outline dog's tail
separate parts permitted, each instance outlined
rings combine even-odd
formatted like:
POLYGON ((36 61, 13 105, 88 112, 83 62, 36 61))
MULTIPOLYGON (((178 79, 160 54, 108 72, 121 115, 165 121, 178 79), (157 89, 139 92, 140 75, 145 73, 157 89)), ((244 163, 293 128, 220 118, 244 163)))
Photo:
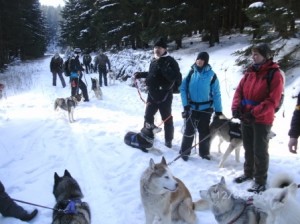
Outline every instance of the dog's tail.
POLYGON ((209 202, 203 199, 201 199, 195 202, 193 202, 193 210, 198 211, 200 211, 205 210, 209 208, 209 202))
POLYGON ((290 175, 286 173, 279 173, 279 175, 278 173, 272 181, 271 180, 270 187, 275 188, 283 188, 290 185, 290 184, 294 183, 294 181, 292 177, 290 175))

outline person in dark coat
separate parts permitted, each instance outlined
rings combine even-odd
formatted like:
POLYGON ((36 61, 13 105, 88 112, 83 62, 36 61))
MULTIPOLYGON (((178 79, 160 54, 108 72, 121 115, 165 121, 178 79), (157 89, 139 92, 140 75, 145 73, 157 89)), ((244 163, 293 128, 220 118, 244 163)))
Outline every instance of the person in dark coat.
POLYGON ((104 54, 102 50, 100 50, 98 55, 94 58, 94 62, 95 66, 97 66, 99 74, 99 83, 101 88, 102 86, 102 80, 104 81, 104 85, 107 86, 107 72, 109 70, 111 70, 111 66, 109 58, 104 54), (107 70, 107 66, 108 66, 108 70, 107 70))
POLYGON ((89 98, 87 88, 85 84, 82 80, 82 75, 83 77, 82 71, 84 71, 84 70, 81 65, 79 59, 79 55, 81 52, 82 51, 78 48, 76 48, 73 55, 70 59, 69 66, 70 75, 71 89, 71 96, 74 96, 78 94, 78 88, 81 89, 84 98, 84 102, 88 102, 89 100, 89 98))
POLYGON ((182 79, 178 63, 176 61, 173 57, 171 57, 167 51, 167 44, 161 37, 154 45, 154 59, 151 61, 148 72, 136 72, 134 75, 135 79, 146 78, 146 84, 148 88, 148 93, 145 113, 144 120, 144 126, 142 130, 148 133, 157 128, 154 124, 154 115, 159 111, 164 122, 165 141, 165 145, 170 148, 172 147, 172 142, 174 135, 174 127, 173 122, 172 111, 173 89, 175 85, 179 86, 182 79))
POLYGON ((13 217, 19 219, 23 221, 29 221, 31 220, 37 215, 38 211, 39 210, 35 209, 31 212, 26 211, 24 208, 15 203, 15 202, 5 191, 5 189, 1 181, 0 182, 0 213, 5 217, 13 217))
POLYGON ((91 67, 91 63, 92 59, 89 53, 86 52, 83 56, 83 63, 85 67, 85 70, 86 74, 90 74, 88 73, 92 72, 91 67))
POLYGON ((298 143, 298 139, 300 135, 300 91, 297 98, 297 104, 296 106, 291 120, 290 129, 288 133, 288 134, 290 137, 289 144, 288 142, 289 151, 292 153, 297 153, 298 143))
POLYGON ((61 83, 64 89, 66 86, 66 84, 63 75, 63 60, 60 56, 59 53, 55 53, 55 54, 52 58, 50 62, 50 70, 53 76, 53 83, 52 81, 53 86, 56 86, 57 75, 58 75, 61 81, 61 83))
POLYGON ((180 153, 184 161, 187 161, 189 156, 194 138, 195 130, 197 128, 199 135, 199 154, 202 159, 210 160, 210 139, 208 136, 210 135, 209 126, 212 113, 215 112, 216 117, 222 115, 222 110, 221 95, 219 81, 209 62, 209 54, 206 52, 200 52, 197 56, 196 61, 193 65, 187 77, 183 79, 180 89, 182 102, 184 109, 184 116, 186 120, 184 133, 181 146, 180 153))
POLYGON ((254 63, 247 69, 236 90, 233 98, 232 107, 232 112, 233 118, 239 118, 241 121, 241 125, 243 140, 243 146, 245 151, 244 174, 234 179, 235 183, 241 183, 254 178, 255 181, 252 187, 248 189, 248 191, 257 193, 265 190, 269 165, 269 155, 268 153, 269 135, 274 119, 275 110, 278 106, 280 102, 283 89, 283 78, 279 68, 279 65, 272 60, 272 52, 270 48, 267 44, 259 44, 252 47, 252 58, 254 63), (269 85, 266 77, 269 71, 275 69, 271 82, 269 85))

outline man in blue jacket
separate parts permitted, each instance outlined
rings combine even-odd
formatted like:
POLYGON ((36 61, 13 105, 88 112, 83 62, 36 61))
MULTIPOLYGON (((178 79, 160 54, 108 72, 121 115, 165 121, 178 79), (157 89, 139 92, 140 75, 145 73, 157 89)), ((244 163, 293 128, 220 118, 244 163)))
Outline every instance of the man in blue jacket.
POLYGON ((222 109, 220 88, 218 79, 212 68, 209 64, 209 54, 206 52, 202 52, 198 54, 195 62, 186 78, 184 78, 180 87, 181 98, 184 109, 183 116, 186 120, 185 128, 180 151, 183 160, 187 161, 191 151, 192 144, 194 139, 195 129, 197 129, 199 133, 199 154, 203 159, 210 160, 210 150, 209 125, 212 113, 214 112, 218 116, 222 115, 222 109))

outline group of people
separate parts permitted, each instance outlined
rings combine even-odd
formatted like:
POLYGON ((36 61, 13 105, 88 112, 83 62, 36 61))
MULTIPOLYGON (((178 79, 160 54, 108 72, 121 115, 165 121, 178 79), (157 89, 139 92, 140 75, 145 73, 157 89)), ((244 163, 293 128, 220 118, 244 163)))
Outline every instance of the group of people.
MULTIPOLYGON (((284 85, 284 79, 278 64, 273 61, 272 49, 266 44, 259 44, 252 47, 251 51, 253 62, 246 70, 243 77, 240 81, 235 92, 232 103, 232 117, 240 120, 245 152, 244 173, 233 180, 238 184, 250 180, 254 180, 253 186, 247 190, 251 192, 265 191, 269 165, 269 157, 268 150, 269 138, 268 136, 274 120, 275 110, 281 102, 284 85), (265 79, 270 70, 274 70, 269 84, 265 79)), ((220 86, 218 78, 209 63, 209 54, 206 52, 200 52, 197 56, 196 60, 193 64, 189 73, 183 80, 179 88, 184 112, 183 117, 185 120, 185 127, 180 150, 181 157, 185 162, 189 159, 196 129, 199 134, 199 156, 204 159, 210 160, 210 137, 209 126, 212 114, 215 116, 222 116, 222 106, 220 86)), ((136 72, 134 75, 135 79, 145 78, 148 89, 148 94, 144 119, 144 125, 140 133, 152 133, 153 137, 157 128, 154 123, 154 117, 158 110, 164 123, 165 146, 172 148, 172 141, 174 137, 174 129, 172 113, 172 91, 176 81, 180 80, 181 74, 178 64, 174 58, 169 55, 166 42, 161 37, 154 45, 154 57, 150 64, 148 72, 136 72)), ((290 152, 297 153, 298 138, 300 134, 300 94, 299 92, 297 105, 291 123, 291 127, 289 133, 290 138, 289 147, 290 152)))
MULTIPOLYGON (((80 89, 84 98, 84 102, 88 102, 89 98, 86 84, 82 80, 84 70, 88 74, 91 70, 91 65, 92 57, 87 53, 83 54, 83 62, 85 69, 83 67, 79 59, 81 52, 81 48, 75 48, 71 56, 65 60, 68 60, 68 71, 66 76, 70 76, 71 92, 71 96, 77 95, 80 89)), ((107 56, 100 50, 98 55, 94 59, 94 65, 97 69, 99 73, 99 82, 101 88, 104 81, 104 85, 107 86, 107 72, 111 69, 111 65, 109 60, 107 56)), ((62 73, 65 72, 63 68, 64 62, 62 58, 59 53, 55 53, 55 55, 51 58, 50 65, 50 70, 52 74, 52 85, 56 86, 57 75, 60 78, 63 89, 66 87, 66 83, 62 73)))

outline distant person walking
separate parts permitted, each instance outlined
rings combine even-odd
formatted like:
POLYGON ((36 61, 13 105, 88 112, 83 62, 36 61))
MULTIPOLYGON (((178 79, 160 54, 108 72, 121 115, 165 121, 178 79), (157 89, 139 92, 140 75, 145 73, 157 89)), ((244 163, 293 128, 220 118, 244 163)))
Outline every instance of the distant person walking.
POLYGON ((88 74, 92 72, 91 67, 91 63, 92 59, 90 54, 87 52, 83 55, 83 63, 85 67, 85 71, 87 75, 88 74))
POLYGON ((300 91, 297 98, 297 103, 291 120, 290 129, 288 133, 288 134, 290 137, 289 144, 288 142, 289 151, 292 153, 297 153, 298 145, 298 139, 300 135, 300 91))
POLYGON ((99 77, 99 83, 102 88, 102 80, 104 81, 104 85, 107 86, 107 74, 108 70, 111 70, 111 66, 109 58, 104 54, 102 50, 99 50, 99 54, 94 58, 94 66, 97 67, 98 67, 99 77), (108 69, 107 71, 107 67, 108 65, 108 69))
POLYGON ((63 75, 63 60, 60 56, 59 53, 55 53, 55 54, 52 58, 50 62, 50 70, 52 73, 53 77, 52 82, 53 86, 57 86, 56 85, 57 76, 59 76, 61 83, 64 89, 66 86, 66 84, 63 75))

